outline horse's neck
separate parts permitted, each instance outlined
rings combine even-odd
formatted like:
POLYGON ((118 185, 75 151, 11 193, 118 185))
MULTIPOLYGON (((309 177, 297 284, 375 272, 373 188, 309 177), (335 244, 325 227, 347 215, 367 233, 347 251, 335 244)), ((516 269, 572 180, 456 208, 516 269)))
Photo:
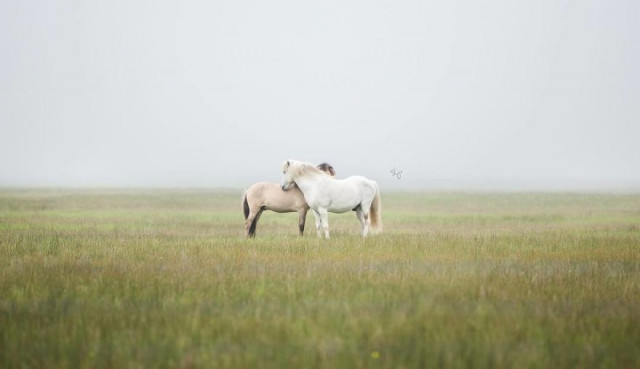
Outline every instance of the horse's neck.
POLYGON ((305 176, 297 179, 296 182, 297 185, 303 193, 307 194, 312 192, 322 180, 321 176, 312 175, 310 176, 305 176))

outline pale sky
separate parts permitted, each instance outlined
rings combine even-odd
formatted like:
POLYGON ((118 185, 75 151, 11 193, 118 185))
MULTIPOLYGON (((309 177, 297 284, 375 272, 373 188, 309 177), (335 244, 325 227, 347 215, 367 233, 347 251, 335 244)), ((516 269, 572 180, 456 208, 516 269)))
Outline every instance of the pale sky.
POLYGON ((25 0, 4 3, 0 16, 0 186, 73 186, 246 187, 259 180, 280 181, 280 164, 287 159, 332 163, 341 178, 357 173, 378 181, 383 188, 468 189, 640 189, 640 2, 600 0, 449 1, 291 0, 257 1, 63 1, 25 0), (400 180, 390 174, 393 168, 403 171, 400 180))

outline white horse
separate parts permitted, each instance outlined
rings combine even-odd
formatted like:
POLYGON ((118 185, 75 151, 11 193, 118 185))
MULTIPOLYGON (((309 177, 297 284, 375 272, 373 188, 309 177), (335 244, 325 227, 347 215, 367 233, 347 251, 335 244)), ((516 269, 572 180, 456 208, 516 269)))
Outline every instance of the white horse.
POLYGON ((321 228, 323 228, 325 237, 329 239, 328 218, 328 212, 343 213, 351 210, 355 211, 361 224, 361 236, 366 238, 370 224, 372 231, 381 231, 382 227, 381 218, 381 197, 377 183, 362 176, 353 176, 339 180, 333 178, 316 168, 313 164, 292 160, 288 160, 282 164, 283 177, 281 183, 282 189, 286 191, 295 184, 301 190, 308 205, 312 210, 315 218, 318 237, 322 237, 321 228))

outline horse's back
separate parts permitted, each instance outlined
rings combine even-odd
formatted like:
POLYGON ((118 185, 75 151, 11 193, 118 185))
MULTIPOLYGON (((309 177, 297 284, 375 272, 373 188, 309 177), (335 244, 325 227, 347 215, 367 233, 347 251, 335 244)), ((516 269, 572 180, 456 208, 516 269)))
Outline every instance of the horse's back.
POLYGON ((267 182, 258 182, 249 187, 250 188, 246 191, 249 193, 256 193, 256 194, 269 191, 273 189, 274 185, 276 186, 278 185, 277 183, 267 182))
POLYGON ((355 186, 360 190, 369 193, 373 196, 378 190, 378 186, 376 182, 366 177, 358 175, 354 175, 356 176, 351 176, 344 179, 343 181, 347 182, 355 186))

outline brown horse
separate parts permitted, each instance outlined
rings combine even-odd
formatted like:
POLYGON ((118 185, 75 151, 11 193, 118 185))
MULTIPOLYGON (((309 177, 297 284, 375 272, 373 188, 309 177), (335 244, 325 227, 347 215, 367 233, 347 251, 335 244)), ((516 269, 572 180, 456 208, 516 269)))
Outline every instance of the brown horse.
MULTIPOLYGON (((264 210, 270 210, 279 213, 298 212, 299 216, 299 232, 301 236, 303 235, 307 212, 309 208, 300 189, 296 187, 293 187, 287 191, 283 191, 279 183, 260 182, 253 185, 244 193, 243 202, 244 215, 246 222, 245 226, 247 237, 254 237, 256 232, 257 223, 261 215, 264 210)), ((326 163, 322 163, 316 167, 329 175, 334 176, 335 172, 332 166, 326 163)))

